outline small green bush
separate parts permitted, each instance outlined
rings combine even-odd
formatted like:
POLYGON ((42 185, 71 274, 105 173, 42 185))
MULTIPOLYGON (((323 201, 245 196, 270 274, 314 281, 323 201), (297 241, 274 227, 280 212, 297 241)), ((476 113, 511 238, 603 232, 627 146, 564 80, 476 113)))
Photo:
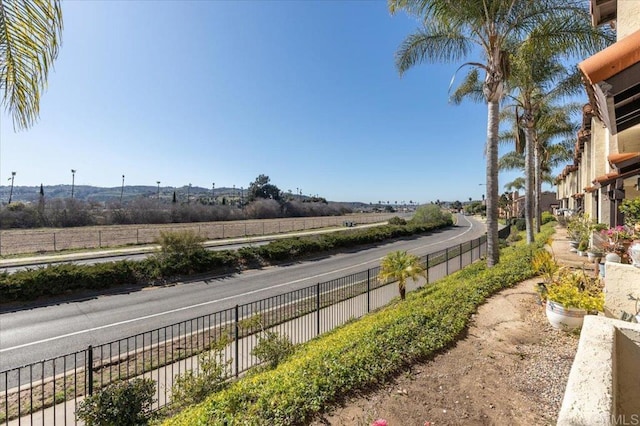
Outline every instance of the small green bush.
POLYGON ((552 213, 545 211, 541 213, 541 225, 543 225, 556 220, 555 216, 552 213))
POLYGON ((76 410, 76 417, 88 426, 136 426, 148 424, 152 417, 152 406, 156 390, 154 380, 137 378, 130 381, 123 381, 108 386, 101 391, 84 399, 76 410))
POLYGON ((397 216, 394 217, 388 220, 388 224, 391 225, 406 225, 407 223, 408 222, 404 219, 397 216))
POLYGON ((524 218, 520 218, 516 220, 515 225, 515 226, 518 231, 524 231, 526 228, 526 222, 524 218))
POLYGON ((258 341, 256 345, 251 351, 251 355, 259 359, 261 363, 266 363, 268 368, 275 368, 283 361, 289 357, 293 353, 295 346, 287 336, 281 335, 274 331, 268 330, 258 337, 258 341))
POLYGON ((203 401, 209 394, 217 392, 225 388, 231 375, 231 366, 233 359, 225 360, 224 353, 225 348, 229 341, 227 337, 211 344, 210 351, 206 351, 198 355, 199 365, 198 373, 190 370, 177 378, 172 388, 172 400, 171 405, 175 408, 182 408, 203 401))

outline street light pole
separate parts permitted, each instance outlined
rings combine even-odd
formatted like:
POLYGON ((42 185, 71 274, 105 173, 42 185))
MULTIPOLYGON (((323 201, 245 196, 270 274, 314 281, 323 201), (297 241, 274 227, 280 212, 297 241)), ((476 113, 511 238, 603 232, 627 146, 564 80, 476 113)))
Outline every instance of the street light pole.
POLYGON ((74 197, 74 192, 75 178, 75 174, 77 170, 75 169, 71 169, 72 177, 72 181, 71 196, 72 200, 74 197))
POLYGON ((120 205, 122 206, 123 193, 124 189, 125 176, 123 173, 122 178, 122 183, 120 199, 120 205))
POLYGON ((11 204, 12 199, 12 195, 14 184, 14 180, 16 173, 17 172, 13 171, 11 173, 11 179, 10 177, 11 183, 10 195, 9 197, 8 204, 11 204))

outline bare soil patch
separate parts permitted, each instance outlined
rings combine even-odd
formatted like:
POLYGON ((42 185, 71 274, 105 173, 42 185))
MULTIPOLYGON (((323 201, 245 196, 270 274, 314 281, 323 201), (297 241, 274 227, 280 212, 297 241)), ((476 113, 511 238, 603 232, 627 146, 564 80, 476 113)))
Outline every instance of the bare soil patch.
POLYGON ((423 363, 414 365, 386 385, 351 397, 341 406, 328 409, 326 413, 310 424, 315 425, 369 425, 377 419, 384 419, 392 426, 448 425, 555 425, 571 365, 577 348, 578 336, 553 329, 547 322, 544 310, 534 290, 538 278, 520 283, 515 287, 498 293, 481 306, 472 319, 467 336, 450 349, 423 363))

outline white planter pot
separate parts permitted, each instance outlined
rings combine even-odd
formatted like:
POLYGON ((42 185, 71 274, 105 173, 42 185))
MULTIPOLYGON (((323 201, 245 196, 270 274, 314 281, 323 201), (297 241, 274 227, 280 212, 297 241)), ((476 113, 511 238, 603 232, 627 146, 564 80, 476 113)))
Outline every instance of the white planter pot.
POLYGON ((620 256, 615 253, 608 253, 605 257, 605 261, 609 262, 620 263, 621 261, 621 260, 620 256))
POLYGON ((640 242, 635 242, 634 244, 629 247, 628 253, 632 261, 633 266, 638 267, 640 267, 640 242))
POLYGON ((569 331, 582 327, 584 316, 588 313, 585 310, 573 308, 564 308, 561 304, 548 300, 546 301, 546 313, 548 320, 553 328, 569 331))
POLYGON ((587 256, 589 261, 593 263, 599 263, 603 255, 590 252, 587 252, 587 256))

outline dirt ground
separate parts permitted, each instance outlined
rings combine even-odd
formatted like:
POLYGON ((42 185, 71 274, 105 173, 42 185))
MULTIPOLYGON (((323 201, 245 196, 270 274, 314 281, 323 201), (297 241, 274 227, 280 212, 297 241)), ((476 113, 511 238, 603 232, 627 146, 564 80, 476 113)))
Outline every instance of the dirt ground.
POLYGON ((479 308, 465 337, 453 347, 424 363, 413 366, 385 386, 351 397, 341 406, 328 409, 324 415, 314 421, 311 425, 369 425, 378 419, 385 419, 389 426, 458 425, 555 425, 569 371, 577 348, 578 336, 553 329, 548 324, 543 308, 533 288, 538 279, 532 279, 497 294, 479 308))

